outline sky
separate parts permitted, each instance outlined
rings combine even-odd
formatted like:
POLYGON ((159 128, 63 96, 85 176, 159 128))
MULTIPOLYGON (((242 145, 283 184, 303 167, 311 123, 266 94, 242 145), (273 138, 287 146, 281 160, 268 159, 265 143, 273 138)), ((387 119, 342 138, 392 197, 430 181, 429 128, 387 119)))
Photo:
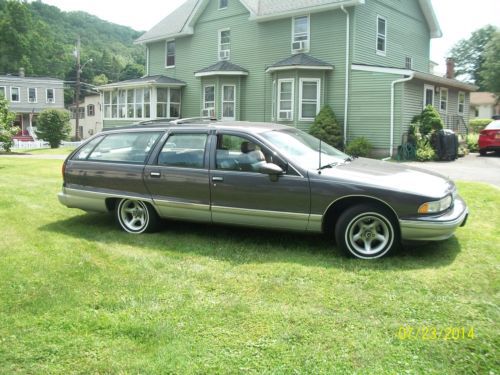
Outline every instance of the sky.
MULTIPOLYGON (((453 45, 460 40, 469 37, 473 31, 489 24, 500 27, 500 0, 476 0, 472 2, 464 0, 431 0, 443 34, 443 38, 433 39, 431 43, 431 59, 439 64, 438 71, 444 72, 444 61, 453 45)), ((150 29, 186 0, 143 0, 139 2, 118 0, 41 0, 47 4, 54 5, 64 11, 71 11, 80 10, 94 15, 100 18, 114 23, 131 27, 136 30, 145 31, 150 29)), ((402 4, 409 0, 402 0, 402 4)))

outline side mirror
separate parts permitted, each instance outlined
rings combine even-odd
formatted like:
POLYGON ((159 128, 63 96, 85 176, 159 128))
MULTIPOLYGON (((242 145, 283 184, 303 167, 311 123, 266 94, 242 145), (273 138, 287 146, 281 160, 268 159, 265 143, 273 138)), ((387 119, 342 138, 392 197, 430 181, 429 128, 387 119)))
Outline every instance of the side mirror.
POLYGON ((259 172, 263 174, 274 175, 279 175, 284 173, 283 169, 277 165, 273 163, 263 163, 260 167, 259 172))

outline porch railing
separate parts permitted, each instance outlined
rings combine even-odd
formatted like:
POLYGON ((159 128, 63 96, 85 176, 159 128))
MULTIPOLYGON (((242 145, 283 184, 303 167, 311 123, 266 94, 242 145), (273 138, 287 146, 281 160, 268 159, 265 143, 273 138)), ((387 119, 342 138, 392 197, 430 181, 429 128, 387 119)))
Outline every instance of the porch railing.
POLYGON ((468 134, 468 128, 466 124, 463 116, 457 115, 441 115, 444 124, 444 128, 447 129, 453 130, 456 134, 464 135, 464 136, 468 134))

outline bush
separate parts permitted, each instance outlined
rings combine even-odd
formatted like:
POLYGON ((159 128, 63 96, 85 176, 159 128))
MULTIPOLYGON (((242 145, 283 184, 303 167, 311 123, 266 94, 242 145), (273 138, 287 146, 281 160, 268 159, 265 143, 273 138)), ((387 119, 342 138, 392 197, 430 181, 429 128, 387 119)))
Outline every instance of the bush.
POLYGON ((436 159, 436 153, 428 139, 424 137, 424 138, 421 139, 417 141, 416 154, 416 158, 417 160, 422 162, 427 161, 431 161, 436 159))
POLYGON ((2 147, 6 152, 10 152, 11 148, 13 145, 13 137, 19 132, 19 128, 14 126, 13 123, 15 116, 12 112, 9 111, 7 101, 0 96, 0 143, 2 147))
POLYGON ((334 147, 339 149, 343 149, 343 139, 342 130, 331 107, 329 105, 325 105, 320 111, 315 118, 314 122, 309 131, 310 134, 334 147))
POLYGON ((469 121, 469 129, 474 133, 478 133, 484 129, 488 124, 492 122, 492 119, 474 119, 469 121))
POLYGON ((364 137, 360 137, 355 139, 350 142, 349 143, 346 148, 346 153, 353 156, 360 157, 365 157, 369 156, 372 146, 369 141, 365 138, 364 137))
POLYGON ((469 151, 472 152, 478 152, 479 150, 478 142, 479 136, 478 134, 468 134, 466 139, 466 143, 469 151))
POLYGON ((434 131, 443 129, 443 123, 441 118, 437 110, 431 105, 427 105, 424 109, 420 115, 414 117, 412 123, 419 123, 419 132, 424 136, 434 131))
POLYGON ((69 123, 70 118, 68 112, 59 110, 50 109, 42 112, 38 118, 37 125, 37 136, 45 141, 49 142, 51 148, 59 148, 61 141, 67 139, 68 136, 71 130, 69 123))

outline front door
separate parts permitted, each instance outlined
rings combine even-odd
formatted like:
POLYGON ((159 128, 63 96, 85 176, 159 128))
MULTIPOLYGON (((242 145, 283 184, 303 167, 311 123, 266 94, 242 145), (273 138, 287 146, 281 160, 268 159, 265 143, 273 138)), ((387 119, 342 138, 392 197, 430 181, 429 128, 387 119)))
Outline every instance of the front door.
POLYGON ((212 154, 210 180, 212 221, 216 223, 247 225, 257 227, 281 229, 306 230, 309 218, 310 208, 310 191, 308 179, 302 176, 264 147, 255 139, 234 133, 220 132, 217 136, 217 141, 212 146, 212 154), (268 162, 272 162, 281 166, 286 173, 276 178, 259 172, 259 166, 268 162))

